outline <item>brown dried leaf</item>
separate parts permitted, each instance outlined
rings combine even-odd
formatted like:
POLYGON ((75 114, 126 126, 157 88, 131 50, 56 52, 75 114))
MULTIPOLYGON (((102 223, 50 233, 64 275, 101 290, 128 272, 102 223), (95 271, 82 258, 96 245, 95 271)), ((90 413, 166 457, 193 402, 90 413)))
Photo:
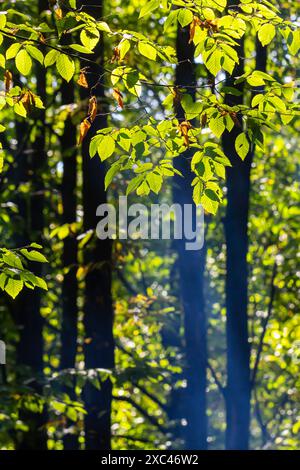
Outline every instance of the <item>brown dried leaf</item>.
POLYGON ((96 96, 92 96, 89 100, 88 117, 91 123, 94 121, 97 114, 97 100, 96 96))
POLYGON ((55 15, 56 15, 58 19, 62 19, 63 17, 63 12, 61 8, 57 8, 56 10, 55 8, 55 15))
POLYGON ((12 73, 8 70, 6 70, 4 74, 4 78, 5 92, 8 93, 12 85, 12 73))
POLYGON ((111 63, 118 62, 120 59, 120 50, 118 46, 116 47, 115 47, 113 51, 113 55, 111 59, 111 63))
POLYGON ((180 123, 179 128, 180 133, 184 140, 184 145, 187 147, 189 147, 189 138, 188 133, 189 131, 192 127, 191 123, 188 121, 184 121, 180 123))
POLYGON ((86 118, 81 122, 80 127, 80 133, 79 138, 78 145, 81 145, 87 133, 91 126, 91 124, 87 118, 86 118))
POLYGON ((200 23, 200 19, 194 15, 193 20, 190 24, 189 29, 189 44, 194 41, 193 40, 195 35, 197 25, 198 27, 200 23))
POLYGON ((124 108, 123 97, 121 92, 116 88, 114 89, 113 90, 113 97, 117 102, 119 106, 123 109, 124 108))
POLYGON ((86 76, 84 72, 82 70, 80 73, 79 79, 78 77, 77 83, 81 86, 85 88, 88 88, 88 84, 86 76))

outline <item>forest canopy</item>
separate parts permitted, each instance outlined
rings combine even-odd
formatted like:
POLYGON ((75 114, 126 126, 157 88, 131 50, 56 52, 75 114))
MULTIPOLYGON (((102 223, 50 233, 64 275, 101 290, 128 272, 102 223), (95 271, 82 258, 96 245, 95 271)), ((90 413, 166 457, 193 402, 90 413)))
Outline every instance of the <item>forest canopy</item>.
POLYGON ((0 339, 5 342, 6 364, 0 365, 0 449, 96 450, 173 449, 298 449, 300 442, 299 212, 299 140, 300 122, 299 89, 300 9, 298 0, 122 0, 0 0, 0 11, 0 172, 1 199, 0 226, 0 339), (130 227, 132 236, 99 237, 99 205, 119 205, 122 195, 128 204, 147 209, 161 203, 184 211, 189 205, 193 219, 201 208, 204 239, 201 249, 189 249, 187 231, 176 237, 143 236, 146 221, 130 227))

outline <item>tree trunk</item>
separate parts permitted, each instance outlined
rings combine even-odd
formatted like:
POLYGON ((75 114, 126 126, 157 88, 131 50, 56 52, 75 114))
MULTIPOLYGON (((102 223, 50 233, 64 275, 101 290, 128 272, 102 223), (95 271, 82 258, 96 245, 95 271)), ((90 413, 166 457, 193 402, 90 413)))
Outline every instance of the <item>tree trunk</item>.
MULTIPOLYGON (((85 280, 84 303, 84 320, 85 334, 88 339, 85 344, 85 363, 87 369, 103 368, 110 369, 114 367, 113 314, 111 291, 111 241, 94 239, 93 243, 85 247, 84 262, 86 266, 90 263, 94 266, 87 274, 85 280)), ((89 153, 89 146, 91 138, 97 130, 107 126, 106 118, 98 115, 92 125, 82 145, 83 176, 83 202, 84 218, 83 223, 84 231, 95 230, 98 220, 96 216, 96 210, 99 205, 108 201, 104 186, 105 169, 98 157, 90 158, 89 153)), ((101 391, 89 382, 85 386, 84 394, 87 414, 85 418, 85 429, 86 449, 109 449, 111 445, 111 416, 112 385, 109 379, 102 382, 101 391)), ((90 56, 96 63, 88 67, 88 72, 87 76, 89 87, 93 86, 93 93, 101 104, 101 110, 104 106, 104 88, 101 80, 103 59, 103 40, 101 40, 95 51, 94 55, 90 56)), ((81 2, 87 6, 83 10, 101 19, 103 3, 99 2, 98 8, 93 8, 94 0, 85 1, 81 2)), ((83 89, 82 98, 89 98, 88 93, 83 89)))
MULTIPOLYGON (((227 341, 227 374, 226 405, 227 420, 226 439, 226 449, 248 450, 249 440, 251 385, 250 378, 250 351, 248 337, 248 316, 247 312, 248 300, 248 272, 247 268, 248 234, 247 228, 248 224, 250 189, 250 180, 251 166, 254 154, 253 148, 243 162, 236 152, 234 144, 237 136, 242 130, 242 122, 240 118, 240 127, 235 126, 231 132, 225 131, 222 140, 224 152, 231 161, 232 167, 227 167, 226 171, 227 187, 227 208, 225 222, 225 231, 227 252, 226 267, 226 299, 227 321, 226 327, 227 341)), ((235 67, 232 77, 227 76, 226 85, 236 87, 243 93, 239 96, 227 96, 225 102, 231 106, 243 104, 244 100, 243 89, 243 84, 234 85, 234 77, 242 75, 244 71, 244 45, 242 40, 237 50, 241 63, 235 67)), ((256 70, 266 71, 266 49, 256 40, 256 70)))
MULTIPOLYGON (((62 320, 61 343, 61 368, 64 369, 74 368, 76 363, 77 341, 77 322, 78 318, 77 295, 78 288, 76 275, 77 267, 77 241, 75 235, 71 234, 64 239, 63 254, 63 268, 65 271, 62 286, 62 320)), ((76 196, 77 176, 77 150, 76 146, 77 132, 76 127, 72 122, 72 115, 70 112, 65 122, 64 130, 61 141, 61 148, 63 164, 63 174, 61 194, 62 194, 63 216, 63 224, 71 224, 76 222, 76 216, 77 200, 76 196)), ((61 89, 62 105, 66 105, 74 103, 74 83, 63 81, 61 89)), ((64 438, 64 449, 74 449, 78 448, 78 437, 74 434, 67 434, 64 438)), ((65 391, 72 399, 76 398, 74 388, 66 387, 65 391)), ((70 422, 68 428, 73 423, 70 422)))
MULTIPOLYGON (((184 395, 184 405, 187 424, 185 431, 185 449, 206 449, 207 445, 206 389, 206 373, 207 355, 206 332, 206 320, 204 308, 203 287, 203 276, 205 261, 205 253, 204 249, 196 251, 186 251, 185 246, 186 240, 184 239, 176 241, 178 254, 178 262, 180 277, 180 289, 184 314, 185 359, 186 365, 184 373, 187 383, 184 395)), ((194 47, 188 43, 189 35, 187 28, 178 27, 176 46, 178 62, 176 69, 176 85, 192 86, 196 84, 194 65, 194 47)), ((174 202, 179 204, 184 210, 184 204, 189 204, 195 206, 193 201, 191 184, 193 177, 190 166, 191 151, 187 150, 184 154, 174 159, 174 166, 183 174, 184 178, 174 175, 173 196, 174 202)), ((176 110, 178 121, 185 120, 183 110, 179 104, 176 110)), ((190 92, 194 99, 195 89, 191 88, 190 92)))

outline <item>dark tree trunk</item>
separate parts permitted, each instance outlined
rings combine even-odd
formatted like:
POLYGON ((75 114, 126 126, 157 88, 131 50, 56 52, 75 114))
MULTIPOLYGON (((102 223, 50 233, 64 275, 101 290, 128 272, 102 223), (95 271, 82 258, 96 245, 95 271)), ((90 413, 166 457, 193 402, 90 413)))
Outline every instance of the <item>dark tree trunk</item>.
MULTIPOLYGON (((184 373, 187 383, 184 395, 184 406, 187 423, 184 435, 186 449, 206 449, 207 445, 206 387, 207 346, 206 341, 206 320, 204 308, 203 287, 203 276, 205 261, 205 253, 204 249, 196 251, 188 251, 185 247, 186 240, 184 239, 176 241, 178 253, 178 262, 180 277, 180 289, 184 314, 184 325, 185 357, 186 365, 184 373)), ((178 63, 176 70, 176 80, 174 84, 193 87, 196 83, 194 65, 194 47, 188 44, 189 36, 188 30, 178 27, 176 46, 178 63)), ((195 206, 193 202, 191 184, 193 177, 190 166, 191 152, 187 150, 184 154, 174 160, 174 166, 183 174, 184 178, 174 176, 173 191, 174 202, 180 204, 183 210, 185 204, 192 204, 195 211, 195 206)), ((183 110, 179 104, 176 110, 178 121, 185 120, 183 110)), ((193 98, 196 89, 188 88, 193 98)))
MULTIPOLYGON (((44 190, 43 173, 45 169, 46 161, 45 110, 35 110, 39 114, 35 122, 36 130, 36 137, 30 150, 25 142, 24 147, 25 153, 18 155, 15 179, 17 183, 30 181, 30 193, 18 196, 18 207, 22 228, 17 237, 18 246, 25 245, 34 241, 43 244, 44 214, 44 190)), ((40 289, 30 291, 25 288, 13 305, 13 311, 20 330, 20 337, 17 349, 18 368, 26 366, 30 369, 32 378, 30 385, 36 393, 42 394, 43 368, 43 319, 40 313, 42 293, 40 289)), ((23 412, 21 416, 29 427, 29 431, 23 435, 18 444, 19 449, 47 449, 46 423, 47 419, 45 410, 40 413, 23 412)), ((45 103, 46 95, 46 73, 44 68, 38 65, 36 69, 37 86, 37 93, 45 103)), ((24 137, 24 125, 18 123, 16 127, 18 142, 22 145, 24 137)), ((38 7, 39 14, 48 8, 47 1, 39 0, 38 7)), ((36 275, 42 276, 43 265, 36 263, 33 268, 36 275)))
MULTIPOLYGON (((228 168, 226 173, 227 183, 227 208, 225 222, 225 231, 227 251, 226 268, 226 299, 227 321, 226 327, 227 341, 227 374, 226 405, 227 420, 226 439, 226 449, 249 449, 250 406, 251 386, 250 381, 250 351, 248 337, 248 317, 247 313, 248 299, 248 275, 247 268, 248 234, 247 230, 249 210, 250 184, 251 165, 253 160, 253 149, 243 162, 236 152, 234 146, 236 137, 242 130, 242 122, 240 118, 240 126, 235 126, 231 132, 224 132, 222 140, 224 152, 231 161, 232 167, 228 168)), ((234 77, 242 75, 244 71, 244 47, 242 40, 237 52, 240 58, 240 63, 235 69, 232 77, 227 76, 226 86, 234 86, 234 77)), ((265 71, 266 57, 266 50, 257 43, 257 62, 256 69, 265 71)), ((243 104, 244 99, 242 83, 235 87, 243 93, 239 96, 227 96, 225 102, 231 106, 243 104)))
MULTIPOLYGON (((111 291, 111 240, 96 240, 85 248, 84 262, 86 266, 91 263, 93 267, 86 276, 85 280, 84 303, 84 320, 85 334, 88 340, 85 344, 85 363, 87 369, 101 368, 110 369, 114 367, 113 314, 111 291)), ((104 186, 105 169, 98 157, 90 158, 89 153, 90 140, 97 130, 106 127, 106 118, 102 116, 97 116, 83 142, 82 149, 83 171, 83 186, 84 232, 91 229, 95 230, 98 220, 96 216, 96 210, 99 205, 108 201, 104 186)), ((100 391, 89 382, 85 387, 85 403, 87 414, 85 418, 85 436, 87 449, 109 449, 111 445, 111 415, 112 385, 109 379, 103 382, 100 391)), ((101 40, 92 58, 97 64, 88 67, 87 79, 90 86, 94 86, 92 93, 97 96, 98 101, 101 105, 101 110, 104 106, 104 87, 101 81, 103 57, 103 41, 101 40)), ((97 8, 93 8, 94 0, 84 1, 85 11, 101 18, 102 14, 101 1, 97 8)), ((89 94, 82 90, 82 98, 89 98, 89 94)))
MULTIPOLYGON (((224 152, 231 161, 232 167, 227 168, 227 208, 225 222, 225 231, 227 252, 226 265, 226 299, 227 321, 226 327, 227 343, 227 371, 226 410, 227 416, 226 449, 247 449, 249 436, 250 402, 250 379, 247 305, 247 263, 246 259, 248 248, 248 237, 247 230, 249 203, 250 179, 250 173, 252 158, 250 153, 243 162, 235 150, 235 139, 241 131, 242 123, 240 123, 241 127, 235 126, 230 133, 226 131, 222 140, 224 152)), ((243 94, 239 96, 230 95, 226 102, 230 105, 238 105, 243 103, 243 94)), ((242 75, 244 67, 242 58, 240 64, 234 71, 234 76, 242 75)), ((227 77, 226 86, 233 86, 234 78, 227 77)), ((239 57, 243 57, 243 43, 238 50, 239 57)), ((243 87, 241 83, 238 88, 243 92, 243 87)))
MULTIPOLYGON (((63 268, 65 271, 62 287, 62 320, 61 343, 61 368, 64 369, 74 368, 76 363, 77 341, 77 322, 78 318, 77 297, 77 292, 78 288, 76 275, 77 267, 77 241, 75 235, 71 234, 64 239, 63 254, 63 268)), ((63 165, 63 174, 61 194, 62 194, 63 214, 63 224, 71 224, 76 222, 76 216, 77 200, 76 196, 77 176, 77 150, 76 146, 77 132, 76 127, 72 122, 72 115, 70 112, 65 122, 65 126, 61 141, 61 146, 63 165)), ((62 104, 66 105, 74 103, 74 82, 67 83, 63 80, 61 90, 62 104)), ((64 438, 64 449, 74 449, 78 448, 78 437, 74 434, 67 434, 64 438)), ((74 388, 66 387, 65 391, 72 399, 76 399, 74 388)), ((68 428, 73 423, 70 422, 68 428)))

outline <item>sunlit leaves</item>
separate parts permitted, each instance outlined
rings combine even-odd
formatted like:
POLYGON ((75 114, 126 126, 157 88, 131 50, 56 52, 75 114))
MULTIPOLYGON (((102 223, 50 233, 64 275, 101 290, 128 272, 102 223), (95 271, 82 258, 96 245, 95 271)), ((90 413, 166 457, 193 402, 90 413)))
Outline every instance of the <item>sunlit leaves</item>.
POLYGON ((155 61, 157 56, 157 52, 155 48, 149 43, 143 41, 139 41, 138 44, 138 49, 141 54, 151 60, 155 61))
POLYGON ((87 49, 92 50, 94 49, 98 42, 100 38, 100 34, 98 28, 87 27, 83 29, 82 30, 80 34, 80 39, 82 43, 87 49))
POLYGON ((45 67, 48 67, 54 64, 55 64, 57 57, 58 54, 57 51, 52 49, 45 55, 44 62, 45 67))
POLYGON ((75 70, 75 66, 74 62, 68 55, 64 54, 59 54, 56 60, 56 67, 58 72, 61 76, 64 79, 69 82, 72 78, 74 74, 75 70))
POLYGON ((258 33, 258 37, 262 45, 265 46, 269 44, 273 39, 275 35, 275 27, 273 24, 269 23, 268 24, 264 24, 259 30, 258 33))
POLYGON ((26 50, 30 55, 30 56, 36 60, 42 65, 43 65, 44 59, 43 53, 36 47, 32 45, 28 45, 26 46, 26 50))
POLYGON ((26 76, 30 73, 32 65, 32 60, 30 56, 27 51, 28 50, 22 49, 17 53, 15 60, 16 66, 18 70, 22 75, 26 76))
POLYGON ((222 68, 221 63, 222 54, 220 50, 215 46, 214 45, 211 49, 203 51, 202 55, 203 59, 204 62, 208 70, 215 76, 217 75, 217 74, 221 69, 222 68))
POLYGON ((97 147, 96 148, 98 153, 101 160, 101 161, 105 161, 108 158, 112 156, 115 150, 115 140, 109 135, 103 135, 99 134, 95 139, 97 147))
POLYGON ((248 154, 250 147, 249 142, 247 136, 244 132, 241 132, 237 137, 235 141, 235 148, 237 153, 243 161, 245 159, 248 154))
POLYGON ((9 278, 6 285, 4 290, 9 294, 9 296, 15 299, 17 296, 22 290, 24 285, 23 281, 11 278, 9 278))
POLYGON ((14 58, 17 54, 21 47, 21 44, 19 43, 13 43, 11 46, 10 45, 6 51, 6 60, 14 58))
POLYGON ((40 252, 36 250, 30 250, 23 248, 25 249, 20 249, 20 253, 28 260, 37 262, 44 263, 48 262, 45 256, 40 252))
POLYGON ((217 178, 225 179, 225 167, 230 166, 230 162, 221 149, 216 143, 207 142, 202 148, 202 149, 194 153, 191 163, 191 169, 195 174, 196 176, 193 182, 193 199, 196 204, 202 204, 204 208, 207 212, 215 214, 222 199, 222 192, 220 186, 218 185, 217 178))
POLYGON ((3 29, 5 27, 6 23, 6 12, 1 12, 0 15, 0 29, 3 29))
POLYGON ((147 1, 146 3, 141 9, 139 16, 139 18, 143 18, 145 16, 149 14, 153 11, 159 7, 160 1, 158 0, 149 0, 151 1, 147 1))
POLYGON ((220 138, 223 133, 225 130, 225 126, 223 117, 219 116, 215 117, 217 118, 211 118, 209 121, 209 127, 217 138, 220 138))
POLYGON ((47 290, 47 285, 45 281, 28 270, 26 266, 28 261, 42 263, 48 262, 47 261, 46 257, 40 252, 41 246, 37 244, 33 243, 29 247, 18 250, 11 251, 4 248, 0 248, 0 289, 1 289, 14 299, 16 298, 25 285, 28 288, 33 289, 36 287, 47 290))
POLYGON ((191 10, 183 8, 181 8, 178 13, 178 21, 182 28, 190 24, 193 20, 193 14, 191 10))

